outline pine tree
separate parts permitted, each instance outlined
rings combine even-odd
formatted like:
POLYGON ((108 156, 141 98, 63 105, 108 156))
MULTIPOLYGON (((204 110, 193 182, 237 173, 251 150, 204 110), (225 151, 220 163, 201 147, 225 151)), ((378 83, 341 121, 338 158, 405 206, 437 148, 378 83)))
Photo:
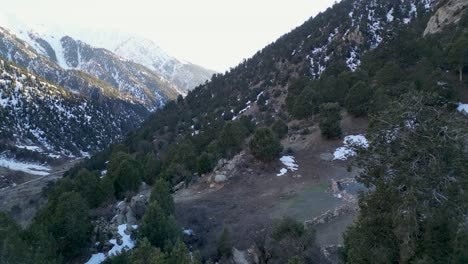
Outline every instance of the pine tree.
POLYGON ((158 179, 160 180, 157 180, 152 189, 150 198, 150 202, 157 202, 158 204, 164 212, 165 214, 169 215, 173 215, 175 212, 175 207, 173 199, 171 195, 170 188, 169 184, 163 179, 158 179))
POLYGON ((147 238, 151 243, 153 245, 159 248, 165 249, 169 248, 177 241, 180 236, 180 230, 177 225, 173 216, 167 215, 157 202, 153 201, 150 205, 147 210, 142 220, 141 226, 139 228, 139 235, 140 239, 147 238))
POLYGON ((372 95, 372 91, 368 84, 364 82, 360 81, 351 88, 345 100, 345 106, 348 112, 349 113, 355 116, 362 116, 367 114, 369 110, 370 102, 372 95))
POLYGON ((359 155, 356 165, 363 170, 357 180, 374 191, 362 194, 359 200, 360 213, 356 222, 349 228, 344 237, 346 261, 350 263, 397 263, 423 263, 428 262, 449 263, 457 249, 457 234, 464 231, 461 224, 465 221, 465 213, 468 209, 468 200, 463 190, 468 188, 466 177, 468 173, 468 158, 466 154, 466 136, 468 132, 468 120, 457 113, 447 111, 436 104, 439 98, 419 93, 409 93, 400 100, 395 102, 372 121, 368 134, 370 147, 359 155))
POLYGON ((463 82, 463 68, 468 65, 468 34, 464 33, 459 36, 456 40, 450 47, 448 55, 448 58, 452 65, 453 65, 458 68, 460 82, 463 82))
POLYGON ((334 138, 341 137, 342 131, 341 132, 340 120, 341 122, 340 108, 339 104, 335 103, 326 103, 321 105, 320 106, 320 113, 321 113, 319 126, 321 130, 322 135, 328 138, 334 138))
POLYGON ((231 244, 229 231, 225 226, 218 241, 217 252, 218 250, 218 257, 230 257, 232 254, 232 246, 231 244))
POLYGON ((270 129, 266 128, 261 128, 256 130, 252 139, 250 142, 250 149, 255 157, 260 160, 266 162, 270 162, 278 157, 282 150, 282 146, 277 137, 270 129))

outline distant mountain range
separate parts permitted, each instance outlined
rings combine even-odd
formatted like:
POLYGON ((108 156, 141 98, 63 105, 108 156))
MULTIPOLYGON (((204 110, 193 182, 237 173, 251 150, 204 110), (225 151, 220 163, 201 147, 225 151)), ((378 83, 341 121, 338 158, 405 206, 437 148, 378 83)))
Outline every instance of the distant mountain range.
MULTIPOLYGON (((124 136, 130 129, 138 126, 151 111, 155 111, 180 95, 184 96, 193 88, 209 79, 214 72, 189 63, 182 62, 166 54, 152 41, 124 34, 81 32, 70 30, 70 35, 59 29, 53 29, 42 26, 30 26, 13 19, 0 18, 0 56, 5 63, 14 65, 23 72, 42 78, 52 87, 64 87, 66 92, 57 93, 54 100, 66 101, 70 98, 69 94, 74 94, 94 107, 81 109, 85 112, 72 116, 80 118, 85 114, 92 117, 96 123, 76 122, 69 135, 62 136, 58 133, 48 133, 49 129, 42 129, 44 138, 52 136, 62 142, 69 142, 69 145, 54 146, 55 151, 62 154, 78 153, 102 148, 124 136), (108 138, 95 141, 85 140, 87 144, 82 144, 78 136, 82 129, 91 130, 108 138), (107 127, 101 127, 98 123, 103 124, 107 127), (108 122, 113 128, 109 130, 108 122)), ((13 124, 22 121, 16 118, 16 122, 2 124, 2 133, 9 134, 2 143, 12 144, 15 134, 18 141, 33 145, 35 141, 25 138, 28 132, 15 131, 23 125, 13 124)), ((36 111, 47 111, 47 120, 61 120, 60 111, 46 110, 42 108, 54 109, 44 97, 32 93, 28 95, 33 99, 24 99, 28 102, 35 101, 36 111)), ((9 104, 5 104, 0 107, 8 116, 28 109, 7 108, 9 104)), ((12 87, 4 87, 13 90, 7 93, 7 89, 2 92, 2 100, 11 101, 13 94, 19 92, 12 87)), ((66 126, 66 119, 62 125, 66 126)))

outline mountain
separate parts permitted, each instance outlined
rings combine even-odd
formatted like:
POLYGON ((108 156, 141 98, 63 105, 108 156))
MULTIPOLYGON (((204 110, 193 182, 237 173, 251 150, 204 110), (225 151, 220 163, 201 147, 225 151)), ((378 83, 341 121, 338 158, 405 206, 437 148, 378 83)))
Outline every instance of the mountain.
POLYGON ((102 247, 113 231, 112 245, 120 237, 133 247, 129 233, 135 233, 140 241, 132 252, 120 255, 117 260, 122 263, 145 262, 149 255, 162 263, 172 263, 182 259, 190 264, 198 261, 189 251, 199 250, 203 258, 225 263, 237 261, 245 263, 464 263, 466 259, 468 201, 466 196, 468 163, 467 147, 468 121, 462 111, 467 106, 457 103, 467 98, 468 46, 468 15, 463 0, 436 1, 414 0, 343 0, 280 38, 225 74, 215 74, 212 79, 150 115, 140 128, 129 133, 122 144, 115 145, 70 169, 48 194, 49 201, 24 234, 10 219, 6 241, 18 245, 6 248, 8 259, 56 260, 61 262, 85 259, 100 262, 121 247, 102 247), (442 26, 436 16, 448 13, 454 3, 458 8, 442 26), (350 154, 350 162, 336 159, 335 152, 350 154), (173 246, 183 234, 184 243, 173 246), (143 182, 154 186, 151 192, 143 182), (81 249, 89 249, 85 257, 81 249), (360 145, 349 139, 359 139, 360 145))
POLYGON ((171 99, 175 99, 178 95, 186 92, 170 82, 159 76, 150 70, 139 64, 128 61, 102 48, 95 48, 85 43, 76 40, 68 36, 55 36, 45 33, 41 33, 31 30, 17 30, 19 35, 15 35, 10 30, 2 29, 4 41, 4 45, 9 46, 0 50, 5 58, 10 58, 22 66, 26 67, 34 72, 47 78, 48 80, 59 83, 65 87, 85 94, 89 94, 85 87, 73 87, 64 76, 69 74, 70 71, 79 71, 90 75, 108 84, 109 88, 116 90, 115 92, 124 96, 129 96, 145 105, 149 110, 153 110, 162 106, 167 101, 171 99), (38 54, 48 58, 51 63, 61 68, 61 72, 57 72, 53 74, 44 72, 43 62, 31 63, 31 61, 39 57, 38 54), (19 49, 24 49, 28 47, 36 54, 32 56, 23 56, 22 60, 15 61, 15 56, 11 54, 19 49), (20 40, 27 42, 23 46, 20 40))
MULTIPOLYGON (((143 120, 147 113, 146 109, 140 105, 114 99, 103 98, 101 101, 93 100, 84 96, 73 93, 38 76, 33 74, 11 62, 1 59, 0 64, 0 139, 0 152, 7 150, 14 153, 21 149, 31 150, 29 156, 33 158, 43 155, 56 158, 61 156, 68 157, 80 157, 89 152, 95 152, 104 148, 110 144, 118 142, 126 132, 133 128, 143 120)), ((28 154, 23 154, 22 158, 28 158, 28 154)))
POLYGON ((97 40, 95 36, 100 33, 88 33, 86 34, 79 34, 84 41, 96 46, 105 48, 110 50, 122 57, 145 66, 161 76, 172 82, 186 91, 190 90, 210 79, 215 72, 194 64, 187 62, 182 62, 164 52, 164 51, 151 40, 136 36, 112 34, 109 38, 115 41, 102 41, 102 35, 97 40))
POLYGON ((185 93, 190 90, 210 79, 215 72, 191 63, 181 61, 169 55, 151 40, 134 34, 128 33, 101 30, 85 29, 73 27, 65 28, 55 25, 31 24, 24 23, 17 17, 4 14, 0 16, 0 21, 3 26, 9 29, 53 61, 57 62, 64 68, 77 68, 72 64, 67 63, 67 59, 63 57, 63 48, 60 42, 62 38, 67 36, 96 48, 103 48, 129 61, 145 66, 157 75, 174 84, 181 92, 185 93))

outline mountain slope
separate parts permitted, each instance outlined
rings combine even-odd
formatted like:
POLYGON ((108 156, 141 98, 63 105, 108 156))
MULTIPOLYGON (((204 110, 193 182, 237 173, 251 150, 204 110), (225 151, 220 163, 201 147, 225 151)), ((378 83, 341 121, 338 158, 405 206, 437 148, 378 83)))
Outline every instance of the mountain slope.
POLYGON ((60 40, 64 37, 68 36, 76 40, 96 48, 104 48, 119 56, 135 63, 140 64, 146 67, 162 78, 176 85, 181 92, 185 93, 188 91, 210 79, 215 72, 193 64, 188 62, 183 62, 169 55, 151 40, 129 33, 118 32, 90 29, 83 29, 71 27, 67 28, 56 25, 28 24, 21 21, 18 17, 6 14, 0 14, 0 23, 5 27, 9 29, 32 46, 39 52, 58 64, 64 68, 68 68, 66 58, 63 57, 63 50, 60 40))
POLYGON ((186 91, 192 90, 192 89, 210 79, 215 72, 194 64, 187 62, 182 62, 168 55, 152 41, 147 39, 136 37, 129 37, 128 39, 119 43, 112 49, 115 53, 136 63, 142 64, 158 74, 171 81, 186 91))
MULTIPOLYGON (((165 181, 180 188, 176 216, 186 213, 186 219, 178 219, 185 228, 186 238, 192 249, 200 249, 205 259, 221 258, 216 242, 222 233, 222 244, 235 245, 234 255, 242 259, 250 257, 269 263, 303 262, 308 263, 328 263, 320 256, 333 254, 327 244, 316 252, 315 235, 305 235, 304 225, 288 217, 271 232, 272 218, 295 215, 289 210, 291 204, 300 203, 300 212, 318 209, 314 214, 320 214, 326 203, 342 199, 346 206, 356 202, 341 184, 332 181, 333 192, 344 190, 333 197, 325 186, 334 173, 345 178, 347 162, 332 160, 339 141, 321 137, 323 125, 329 123, 333 113, 333 128, 345 133, 355 133, 354 122, 364 121, 361 127, 367 127, 367 112, 371 128, 378 130, 378 139, 383 147, 381 153, 370 153, 367 158, 377 165, 368 176, 376 179, 376 192, 368 191, 361 196, 377 194, 377 199, 361 200, 362 211, 370 211, 372 217, 358 225, 357 239, 344 238, 356 248, 344 253, 350 263, 463 262, 450 256, 465 258, 467 197, 466 117, 456 111, 456 87, 466 92, 467 82, 459 81, 456 71, 460 69, 462 78, 467 70, 466 54, 468 16, 466 12, 458 24, 451 24, 438 35, 422 36, 437 5, 428 6, 426 1, 402 1, 344 0, 281 38, 226 74, 218 74, 209 82, 152 114, 140 129, 132 132, 123 143, 110 148, 70 170, 49 195, 49 204, 34 221, 33 227, 56 230, 54 223, 68 223, 56 208, 89 203, 97 207, 102 203, 117 210, 108 214, 109 224, 100 216, 91 222, 84 207, 77 216, 66 216, 82 227, 82 233, 91 232, 90 222, 96 226, 89 242, 85 238, 75 241, 71 249, 97 245, 91 261, 105 258, 107 253, 99 239, 122 223, 140 224, 137 234, 142 241, 133 252, 122 255, 119 261, 126 263, 148 260, 144 252, 160 252, 154 247, 164 245, 160 235, 162 229, 168 241, 178 238, 181 230, 176 228, 171 214, 175 213, 170 190, 165 181), (253 151, 278 154, 275 134, 284 135, 285 155, 296 155, 298 160, 287 156, 267 164, 254 159, 253 151), (138 206, 140 222, 126 208, 125 199, 138 206), (145 188, 131 199, 143 180, 147 183, 155 183, 152 194, 145 188), (349 63, 350 50, 358 46, 356 61, 349 63), (106 204, 113 196, 124 201, 114 205, 106 204), (149 200, 151 204, 143 217, 140 208, 149 200), (255 144, 246 144, 256 128, 261 128, 254 133, 255 144), (287 166, 286 172, 278 176, 276 168, 287 166), (115 187, 115 193, 100 193, 102 185, 106 191, 115 187), (410 18, 408 12, 415 9, 418 15, 410 18), (327 193, 326 199, 319 199, 317 193, 327 193), (70 202, 66 200, 71 194, 79 196, 70 202), (324 185, 316 183, 322 178, 326 179, 324 185), (402 103, 403 108, 392 108, 396 104, 402 103), (108 173, 103 177, 99 177, 104 169, 108 173), (273 208, 283 209, 275 215, 273 208), (351 115, 365 116, 355 120, 351 115), (279 188, 270 189, 274 182, 279 188), (307 178, 314 183, 306 184, 307 178)), ((335 208, 307 223, 340 236, 343 226, 341 213, 349 213, 346 218, 356 216, 352 207, 335 208)), ((83 253, 39 242, 36 251, 47 251, 49 259, 62 255, 72 261, 83 253)), ((73 228, 61 228, 50 236, 58 241, 77 234, 73 228)), ((37 253, 7 248, 12 256, 44 256, 37 253)), ((24 241, 44 242, 51 239, 36 235, 24 241)), ((181 244, 176 247, 179 256, 191 259, 181 244)), ((11 227, 10 242, 22 233, 11 227)), ((353 175, 349 174, 351 178, 342 179, 346 186, 353 183, 353 175)), ((219 263, 229 263, 233 261, 225 254, 219 263)), ((372 183, 358 176, 361 184, 370 187, 372 183)), ((371 149, 374 143, 370 140, 361 147, 371 149)), ((172 258, 174 253, 163 246, 162 250, 172 258)), ((353 149, 358 154, 366 149, 353 149)))
MULTIPOLYGON (((102 49, 93 47, 83 42, 74 39, 68 36, 56 36, 31 30, 26 30, 16 29, 18 36, 37 51, 38 55, 42 55, 65 70, 78 70, 93 76, 102 81, 108 83, 110 87, 115 87, 118 93, 130 96, 146 105, 148 109, 153 110, 162 106, 167 101, 176 97, 185 91, 141 65, 125 60, 109 51, 102 49)), ((43 70, 39 67, 32 66, 20 61, 16 61, 21 65, 27 67, 35 72, 40 74, 43 70)), ((5 38, 10 40, 15 38, 12 32, 7 30, 2 30, 5 38)), ((57 76, 50 80, 61 84, 68 88, 65 81, 61 82, 62 76, 57 76)), ((3 50, 3 57, 15 59, 9 54, 13 51, 7 51, 3 50)), ((24 47, 18 47, 17 41, 10 41, 10 46, 15 46, 20 49, 24 49, 24 47)))
POLYGON ((118 142, 125 133, 143 121, 146 111, 143 107, 126 102, 117 103, 113 100, 105 99, 100 102, 70 92, 22 69, 13 64, 2 59, 0 63, 0 136, 1 140, 0 145, 2 150, 14 148, 20 146, 29 146, 28 148, 44 154, 49 154, 71 157, 79 157, 85 152, 94 152, 104 148, 112 143, 118 142))

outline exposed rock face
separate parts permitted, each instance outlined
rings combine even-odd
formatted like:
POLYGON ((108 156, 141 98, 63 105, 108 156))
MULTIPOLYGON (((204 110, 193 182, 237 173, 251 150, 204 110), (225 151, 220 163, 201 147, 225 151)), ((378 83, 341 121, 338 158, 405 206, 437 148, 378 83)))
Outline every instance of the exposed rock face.
POLYGON ((457 24, 461 19, 463 15, 466 11, 468 6, 468 0, 448 0, 445 4, 438 8, 438 9, 435 13, 430 19, 424 33, 424 36, 437 33, 444 29, 447 26, 451 24, 457 24))

